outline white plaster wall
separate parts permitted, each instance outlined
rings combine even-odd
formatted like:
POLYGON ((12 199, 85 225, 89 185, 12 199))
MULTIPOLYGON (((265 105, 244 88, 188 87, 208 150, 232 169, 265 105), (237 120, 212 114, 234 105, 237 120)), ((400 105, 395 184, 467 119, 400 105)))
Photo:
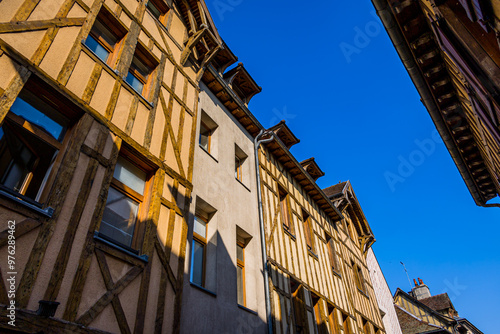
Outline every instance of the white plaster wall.
POLYGON ((387 334, 402 334, 402 333, 394 307, 392 295, 372 248, 369 248, 367 255, 367 263, 369 272, 379 307, 386 314, 383 318, 384 327, 387 334))
POLYGON ((201 88, 197 124, 193 177, 193 193, 190 211, 183 296, 182 301, 181 333, 265 333, 265 309, 260 237, 259 228, 253 139, 209 90, 205 85, 201 83, 201 88), (217 210, 207 225, 207 240, 209 244, 206 265, 206 288, 215 294, 210 294, 190 284, 191 249, 194 214, 198 197, 217 210), (252 237, 245 249, 246 306, 251 312, 238 306, 237 302, 236 249, 236 229, 237 225, 252 237), (202 109, 218 126, 212 137, 212 154, 208 154, 198 143, 202 109), (243 179, 241 184, 235 177, 234 169, 235 159, 235 143, 248 156, 243 165, 243 179))

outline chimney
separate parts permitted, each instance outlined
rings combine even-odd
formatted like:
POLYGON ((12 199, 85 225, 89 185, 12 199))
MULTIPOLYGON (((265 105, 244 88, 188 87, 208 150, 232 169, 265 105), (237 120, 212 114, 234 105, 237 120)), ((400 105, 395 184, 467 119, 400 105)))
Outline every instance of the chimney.
POLYGON ((426 286, 420 278, 418 278, 419 285, 415 284, 418 283, 414 280, 415 285, 412 289, 413 296, 418 300, 420 300, 426 298, 431 297, 430 291, 427 285, 426 286))

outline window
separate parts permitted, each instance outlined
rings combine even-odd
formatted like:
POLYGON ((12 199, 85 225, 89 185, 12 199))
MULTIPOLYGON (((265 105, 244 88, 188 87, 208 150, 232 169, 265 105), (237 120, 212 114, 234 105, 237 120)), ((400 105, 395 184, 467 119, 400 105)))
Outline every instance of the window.
POLYGON ((235 146, 235 178, 239 180, 241 182, 243 182, 243 169, 244 163, 247 157, 247 156, 236 144, 235 146))
POLYGON ((146 49, 139 41, 137 44, 136 51, 134 55, 127 75, 125 81, 135 90, 142 95, 147 98, 149 94, 150 89, 151 75, 157 66, 158 62, 146 49))
POLYGON ((292 279, 290 281, 290 286, 292 294, 292 302, 294 311, 295 321, 295 333, 315 333, 318 331, 315 329, 314 316, 315 311, 311 300, 311 294, 303 285, 292 279))
POLYGON ((237 245, 237 299, 239 305, 246 306, 246 302, 245 281, 245 262, 244 256, 245 251, 244 248, 244 244, 238 242, 237 245))
POLYGON ((364 280, 362 272, 362 269, 359 267, 353 262, 351 262, 354 274, 355 282, 357 287, 360 291, 364 293, 365 291, 364 284, 364 280))
POLYGON ((311 218, 309 214, 303 210, 302 211, 303 221, 305 238, 308 250, 309 251, 314 253, 313 234, 313 232, 311 222, 311 218))
POLYGON ((280 186, 278 184, 278 189, 280 204, 281 221, 285 230, 292 234, 294 234, 293 223, 292 225, 290 213, 289 196, 287 192, 280 186))
POLYGON ((121 246, 135 250, 140 249, 140 237, 142 233, 143 224, 141 224, 141 220, 145 215, 146 211, 145 204, 145 194, 148 182, 147 172, 136 165, 122 154, 118 159, 109 191, 99 232, 99 235, 121 246))
POLYGON ((337 273, 340 273, 340 267, 338 261, 337 254, 335 248, 335 242, 331 236, 327 235, 326 236, 326 240, 328 252, 329 257, 332 270, 337 273))
POLYGON ((199 146, 204 150, 211 155, 215 157, 217 152, 216 151, 217 146, 215 141, 216 137, 214 135, 218 126, 202 109, 201 117, 199 137, 199 146))
POLYGON ((207 220, 197 215, 196 215, 194 220, 193 235, 192 248, 191 271, 191 282, 199 286, 204 287, 205 285, 205 281, 207 241, 207 220))
POLYGON ((200 147, 201 147, 209 153, 210 153, 210 145, 212 132, 204 122, 202 121, 200 125, 200 130, 199 143, 200 147))
POLYGON ((48 185, 52 182, 55 175, 55 169, 58 164, 59 152, 62 148, 63 141, 69 125, 69 119, 76 116, 75 111, 52 91, 36 79, 30 79, 22 90, 8 112, 0 129, 0 188, 32 204, 39 206, 46 198, 49 189, 48 185))
POLYGON ((118 56, 120 43, 126 33, 126 29, 114 17, 114 16, 103 6, 84 44, 91 50, 104 62, 113 68, 118 56))
POLYGON ((147 3, 147 8, 152 15, 154 17, 164 25, 165 25, 165 21, 166 15, 169 9, 168 5, 162 0, 149 0, 147 3))

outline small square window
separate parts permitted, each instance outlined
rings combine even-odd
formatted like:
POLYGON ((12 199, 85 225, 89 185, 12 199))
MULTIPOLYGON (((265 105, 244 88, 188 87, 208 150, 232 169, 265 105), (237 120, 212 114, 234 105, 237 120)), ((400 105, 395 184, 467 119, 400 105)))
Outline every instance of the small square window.
POLYGON ((126 30, 105 7, 102 7, 86 40, 85 41, 85 45, 91 50, 104 62, 110 66, 113 67, 117 59, 119 46, 121 41, 126 34, 126 30))
POLYGON ((218 126, 202 109, 201 116, 199 138, 199 146, 208 153, 213 156, 216 157, 217 146, 215 133, 218 126))
POLYGON ((147 8, 153 17, 154 17, 164 25, 165 25, 165 21, 166 15, 169 9, 168 5, 162 0, 149 0, 147 4, 147 8))
POLYGON ((150 86, 151 78, 152 74, 156 67, 157 67, 158 63, 150 53, 145 49, 140 42, 137 45, 136 51, 134 55, 127 75, 125 81, 135 90, 143 96, 147 98, 150 90, 150 86))
POLYGON ((212 132, 204 122, 202 121, 200 125, 200 129, 199 144, 203 149, 210 153, 210 148, 211 138, 212 132))
POLYGON ((239 180, 241 182, 243 182, 244 162, 246 161, 247 156, 241 148, 236 145, 235 146, 235 178, 239 180))

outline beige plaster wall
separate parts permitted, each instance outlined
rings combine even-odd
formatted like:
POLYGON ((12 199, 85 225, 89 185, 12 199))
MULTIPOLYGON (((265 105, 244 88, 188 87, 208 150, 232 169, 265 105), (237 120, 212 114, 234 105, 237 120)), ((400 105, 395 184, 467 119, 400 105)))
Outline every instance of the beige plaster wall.
POLYGON ((199 333, 203 332, 224 333, 262 333, 265 329, 265 310, 257 200, 253 143, 253 139, 227 111, 205 85, 201 84, 197 133, 198 139, 201 114, 202 109, 218 126, 213 135, 211 155, 196 144, 195 151, 193 189, 193 199, 190 210, 188 238, 186 255, 181 326, 181 333, 199 333), (196 204, 201 199, 217 210, 207 225, 208 252, 206 266, 206 288, 214 294, 208 293, 190 284, 190 276, 192 229, 196 204), (245 248, 245 264, 246 306, 252 313, 237 306, 236 270, 236 233, 237 225, 252 237, 245 248), (243 179, 241 183, 235 178, 235 144, 239 146, 248 156, 243 165, 243 179))

